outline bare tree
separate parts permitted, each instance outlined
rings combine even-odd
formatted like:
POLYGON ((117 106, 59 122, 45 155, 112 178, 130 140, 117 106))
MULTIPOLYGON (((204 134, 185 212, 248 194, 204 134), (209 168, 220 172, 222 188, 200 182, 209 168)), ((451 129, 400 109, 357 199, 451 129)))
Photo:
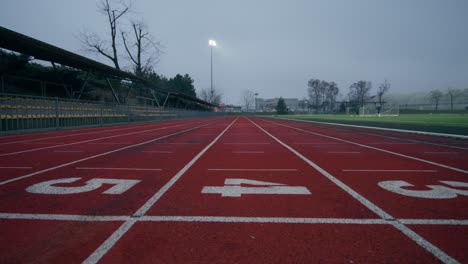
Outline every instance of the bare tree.
POLYGON ((131 22, 134 40, 133 43, 128 43, 127 37, 127 33, 123 31, 121 33, 124 46, 128 56, 132 63, 135 75, 139 76, 143 76, 147 72, 152 69, 153 64, 157 62, 157 58, 158 58, 161 52, 161 47, 160 43, 155 41, 148 31, 147 26, 142 22, 131 22))
POLYGON ((331 111, 333 110, 337 97, 339 93, 339 89, 336 83, 334 82, 329 82, 326 87, 325 96, 325 102, 326 102, 328 106, 328 110, 331 111))
POLYGON ((250 90, 244 90, 242 93, 242 100, 247 112, 253 107, 253 106, 255 102, 255 92, 254 92, 250 90))
POLYGON ((368 98, 369 98, 369 94, 372 87, 371 82, 363 81, 362 80, 352 84, 349 89, 350 89, 348 95, 351 101, 355 101, 356 102, 358 107, 362 107, 365 103, 368 98))
POLYGON ((377 93, 378 101, 380 106, 382 106, 383 102, 383 97, 388 90, 389 90, 391 85, 390 84, 387 80, 383 80, 385 81, 383 83, 379 85, 377 93))
POLYGON ((377 110, 379 117, 380 115, 380 113, 383 106, 383 97, 390 88, 390 83, 385 79, 383 83, 379 85, 377 93, 377 96, 379 104, 377 106, 377 110))
POLYGON ((313 107, 317 110, 321 102, 320 101, 320 100, 322 96, 322 88, 321 81, 318 79, 310 79, 308 82, 308 94, 310 98, 313 103, 313 107))
POLYGON ((428 96, 431 101, 435 104, 435 111, 439 110, 438 109, 438 105, 440 101, 440 100, 443 96, 443 93, 441 91, 437 90, 434 90, 430 92, 428 96))
POLYGON ((122 0, 114 6, 107 0, 101 0, 98 4, 99 12, 106 16, 107 16, 108 25, 110 29, 110 41, 106 41, 94 33, 82 33, 81 38, 83 43, 88 51, 97 53, 105 57, 113 62, 115 68, 120 69, 116 39, 118 27, 118 23, 121 18, 127 13, 128 13, 131 7, 131 3, 127 1, 122 0))
POLYGON ((456 98, 463 95, 463 92, 461 90, 454 88, 450 88, 450 86, 447 90, 447 95, 449 96, 451 107, 451 111, 453 111, 453 105, 456 98))
POLYGON ((211 89, 202 89, 199 96, 201 99, 209 103, 219 105, 221 102, 222 96, 222 92, 215 88, 211 89))

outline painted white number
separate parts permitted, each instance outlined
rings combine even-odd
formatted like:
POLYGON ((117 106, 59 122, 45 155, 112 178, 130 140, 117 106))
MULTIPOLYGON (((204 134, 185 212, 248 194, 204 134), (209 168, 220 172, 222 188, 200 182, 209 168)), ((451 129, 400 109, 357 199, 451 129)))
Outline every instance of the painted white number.
POLYGON ((411 190, 401 188, 414 186, 404 181, 383 181, 378 183, 379 186, 386 190, 403 195, 408 196, 421 198, 434 199, 447 199, 454 198, 460 195, 468 196, 468 190, 455 189, 456 187, 461 188, 468 188, 468 183, 452 181, 439 181, 451 187, 440 185, 425 185, 432 190, 411 190))
POLYGON ((31 193, 48 194, 73 194, 87 192, 95 190, 99 188, 104 184, 110 184, 114 186, 101 193, 108 194, 121 194, 128 190, 140 181, 140 180, 113 179, 97 178, 87 181, 84 186, 70 187, 52 186, 58 184, 72 183, 77 181, 82 178, 78 177, 75 178, 65 178, 47 181, 32 185, 25 190, 31 193))
POLYGON ((225 186, 207 186, 202 189, 202 193, 220 194, 224 197, 241 197, 242 194, 279 194, 302 195, 308 195, 312 193, 305 187, 299 186, 287 186, 283 184, 278 183, 258 181, 246 179, 241 179, 229 178, 224 181, 225 186), (253 187, 247 187, 241 186, 243 184, 255 186, 253 187))

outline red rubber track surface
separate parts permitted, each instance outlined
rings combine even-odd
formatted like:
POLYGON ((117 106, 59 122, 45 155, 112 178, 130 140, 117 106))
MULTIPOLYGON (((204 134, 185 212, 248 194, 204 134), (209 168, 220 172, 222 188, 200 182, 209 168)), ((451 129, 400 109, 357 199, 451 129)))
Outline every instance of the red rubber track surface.
POLYGON ((378 132, 366 129, 354 129, 309 123, 252 117, 217 117, 54 132, 0 137, 0 263, 7 263, 241 263, 396 263, 468 263, 468 188, 462 186, 450 189, 443 181, 468 184, 468 141, 392 132, 378 132), (440 195, 453 196, 438 200, 436 195, 424 198, 383 189, 381 182, 404 181, 414 186, 403 187, 404 191, 432 191, 429 185, 446 187, 440 195), (74 178, 67 183, 50 181, 74 178))

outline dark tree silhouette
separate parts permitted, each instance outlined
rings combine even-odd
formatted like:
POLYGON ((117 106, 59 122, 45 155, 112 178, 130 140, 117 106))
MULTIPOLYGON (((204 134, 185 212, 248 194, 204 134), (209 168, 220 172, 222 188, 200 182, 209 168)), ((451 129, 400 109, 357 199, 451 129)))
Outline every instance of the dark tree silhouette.
POLYGON ((121 33, 124 46, 128 56, 133 65, 134 74, 138 76, 143 76, 145 72, 149 72, 157 61, 158 58, 162 50, 160 43, 155 41, 148 31, 147 26, 142 22, 132 22, 132 32, 133 38, 133 42, 129 42, 127 38, 128 33, 122 31, 121 33))
POLYGON ((276 110, 278 114, 287 114, 288 112, 287 106, 284 99, 281 96, 278 101, 276 106, 276 110))
POLYGON ((435 111, 438 111, 438 105, 440 101, 440 100, 443 96, 443 93, 441 91, 437 90, 433 90, 428 94, 429 98, 435 105, 435 111))
POLYGON ((369 97, 369 95, 371 88, 372 87, 371 82, 363 81, 362 80, 352 84, 349 88, 350 90, 348 94, 350 101, 354 101, 357 105, 359 107, 365 106, 364 105, 366 101, 369 97))
POLYGON ((108 25, 110 29, 110 41, 106 41, 96 34, 94 33, 85 32, 81 34, 81 39, 87 51, 93 52, 99 54, 112 61, 116 69, 120 69, 116 38, 118 30, 118 22, 124 15, 128 13, 131 7, 131 2, 121 1, 114 6, 107 0, 101 0, 98 4, 99 12, 107 17, 108 25))

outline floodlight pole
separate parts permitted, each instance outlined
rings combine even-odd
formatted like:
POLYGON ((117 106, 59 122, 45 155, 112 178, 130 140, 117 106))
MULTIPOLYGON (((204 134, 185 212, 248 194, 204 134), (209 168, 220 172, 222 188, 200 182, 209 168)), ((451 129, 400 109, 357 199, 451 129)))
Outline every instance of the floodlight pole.
POLYGON ((211 52, 211 93, 213 90, 213 45, 210 45, 211 49, 210 48, 211 52))
POLYGON ((210 39, 208 43, 209 43, 211 56, 210 59, 211 57, 211 88, 210 93, 213 94, 213 47, 217 45, 216 42, 216 41, 210 39))

